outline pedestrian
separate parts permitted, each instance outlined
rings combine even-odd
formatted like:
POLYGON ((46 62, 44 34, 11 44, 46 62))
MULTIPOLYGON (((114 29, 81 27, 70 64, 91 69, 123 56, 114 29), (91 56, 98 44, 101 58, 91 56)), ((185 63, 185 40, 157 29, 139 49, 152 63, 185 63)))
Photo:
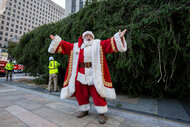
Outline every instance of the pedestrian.
POLYGON ((61 99, 67 98, 71 96, 76 96, 76 99, 79 105, 80 112, 76 117, 81 118, 87 115, 90 108, 89 99, 90 95, 93 99, 95 107, 98 113, 98 119, 100 124, 104 124, 106 121, 104 114, 108 111, 107 103, 105 98, 111 99, 115 99, 116 97, 115 89, 113 87, 110 76, 107 64, 105 57, 105 54, 116 52, 125 52, 127 49, 127 44, 125 40, 124 36, 126 32, 126 28, 125 30, 117 32, 114 36, 109 39, 101 41, 102 40, 95 39, 94 35, 91 31, 87 31, 83 33, 81 37, 78 39, 78 43, 71 43, 64 41, 57 35, 56 36, 50 35, 52 41, 49 47, 48 52, 53 53, 61 53, 69 56, 68 66, 66 72, 65 78, 61 92, 61 99))
POLYGON ((48 91, 51 92, 52 90, 52 82, 55 82, 53 83, 54 85, 54 90, 53 88, 54 92, 55 92, 59 91, 57 89, 58 75, 57 77, 58 69, 59 65, 60 67, 60 63, 57 62, 57 60, 56 62, 52 56, 50 57, 49 58, 49 62, 50 60, 49 64, 48 69, 49 67, 49 78, 48 91))
POLYGON ((10 74, 10 81, 12 81, 12 73, 14 70, 14 63, 13 65, 12 60, 10 60, 6 65, 5 67, 6 71, 6 81, 8 81, 8 77, 10 74))

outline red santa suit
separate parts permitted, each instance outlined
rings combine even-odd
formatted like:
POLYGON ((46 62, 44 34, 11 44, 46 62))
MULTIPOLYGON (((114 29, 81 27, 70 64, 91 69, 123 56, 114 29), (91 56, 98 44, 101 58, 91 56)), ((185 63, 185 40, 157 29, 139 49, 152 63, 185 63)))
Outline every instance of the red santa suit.
POLYGON ((68 67, 67 68, 65 78, 61 92, 61 99, 67 98, 73 95, 75 95, 79 105, 79 109, 82 111, 88 111, 90 108, 89 99, 90 95, 92 96, 94 103, 97 112, 101 114, 107 112, 108 108, 107 109, 107 104, 105 98, 111 99, 115 99, 116 97, 115 89, 113 87, 110 76, 107 64, 105 57, 105 54, 116 52, 125 52, 127 49, 127 44, 124 37, 121 39, 119 35, 119 32, 115 34, 112 38, 102 41, 97 39, 93 40, 88 43, 82 40, 85 34, 90 34, 94 36, 92 32, 87 31, 79 38, 78 43, 71 43, 64 41, 58 36, 56 35, 54 41, 53 39, 49 47, 48 52, 52 53, 56 53, 60 48, 62 54, 69 55, 68 67))

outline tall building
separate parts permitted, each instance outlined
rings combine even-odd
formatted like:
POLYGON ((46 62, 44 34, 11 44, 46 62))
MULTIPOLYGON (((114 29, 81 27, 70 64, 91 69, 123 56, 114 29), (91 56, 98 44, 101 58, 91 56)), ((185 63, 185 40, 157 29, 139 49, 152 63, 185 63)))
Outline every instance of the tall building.
POLYGON ((2 47, 6 48, 8 44, 7 42, 10 40, 17 40, 24 34, 38 26, 42 25, 43 24, 47 24, 51 22, 55 22, 60 20, 63 18, 64 12, 65 10, 61 7, 55 3, 50 0, 5 0, 6 2, 6 6, 4 12, 1 14, 0 12, 0 47, 2 47))
MULTIPOLYGON (((77 12, 82 8, 85 6, 86 1, 91 2, 94 0, 65 0, 65 11, 64 18, 73 13, 77 12)), ((101 0, 96 0, 99 1, 101 0)))

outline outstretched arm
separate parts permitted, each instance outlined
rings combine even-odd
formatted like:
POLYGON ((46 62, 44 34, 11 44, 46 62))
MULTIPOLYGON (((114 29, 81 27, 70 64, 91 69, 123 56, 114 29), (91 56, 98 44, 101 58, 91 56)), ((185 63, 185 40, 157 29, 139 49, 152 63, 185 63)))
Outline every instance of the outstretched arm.
POLYGON ((50 45, 48 49, 48 52, 51 53, 60 53, 68 55, 70 55, 70 53, 73 48, 73 44, 68 42, 64 41, 57 35, 56 36, 50 35, 50 37, 52 40, 50 45))
POLYGON ((103 50, 106 54, 108 53, 119 52, 117 51, 121 52, 125 52, 127 49, 127 44, 125 40, 124 36, 127 30, 125 28, 121 33, 120 29, 119 32, 116 33, 112 38, 102 41, 101 40, 101 45, 103 49, 103 50))

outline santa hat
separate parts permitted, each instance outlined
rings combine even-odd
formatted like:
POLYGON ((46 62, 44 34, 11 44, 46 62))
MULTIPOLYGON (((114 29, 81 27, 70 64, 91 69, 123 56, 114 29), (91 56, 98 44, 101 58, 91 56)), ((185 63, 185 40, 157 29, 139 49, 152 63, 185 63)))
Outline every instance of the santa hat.
POLYGON ((84 38, 87 34, 90 34, 93 38, 94 40, 94 34, 90 31, 85 31, 82 35, 83 40, 84 38))

